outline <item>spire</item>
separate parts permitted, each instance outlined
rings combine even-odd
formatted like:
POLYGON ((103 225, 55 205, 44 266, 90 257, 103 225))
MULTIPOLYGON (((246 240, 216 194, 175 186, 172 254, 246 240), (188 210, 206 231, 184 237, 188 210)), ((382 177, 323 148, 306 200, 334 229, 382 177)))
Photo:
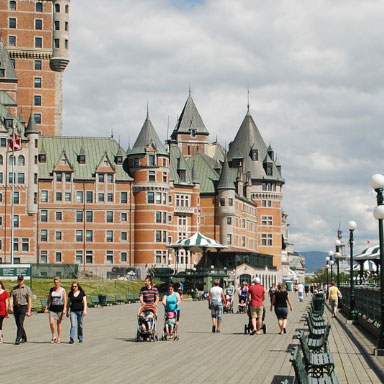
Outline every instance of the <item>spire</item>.
POLYGON ((247 108, 247 115, 251 114, 250 113, 250 97, 249 86, 247 92, 248 93, 248 97, 247 108))
POLYGON ((189 82, 189 97, 191 97, 191 85, 189 82))
POLYGON ((216 188, 218 190, 234 190, 236 189, 233 181, 231 171, 227 160, 227 156, 225 154, 225 159, 222 168, 221 173, 218 184, 216 188))
POLYGON ((25 135, 34 134, 39 134, 39 132, 36 127, 36 125, 32 112, 31 112, 28 123, 27 127, 25 131, 25 135))
POLYGON ((149 102, 147 99, 147 108, 146 119, 149 120, 149 102))

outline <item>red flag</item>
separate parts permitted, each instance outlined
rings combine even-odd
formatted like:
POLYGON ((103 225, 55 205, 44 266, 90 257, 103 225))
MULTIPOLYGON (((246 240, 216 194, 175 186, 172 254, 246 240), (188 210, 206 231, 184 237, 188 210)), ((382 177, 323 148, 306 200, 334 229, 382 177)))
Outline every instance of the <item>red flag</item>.
POLYGON ((14 132, 12 139, 9 141, 9 145, 10 147, 13 151, 17 151, 22 149, 21 144, 21 140, 19 136, 14 132))
POLYGON ((370 244, 370 240, 367 240, 367 243, 370 244))

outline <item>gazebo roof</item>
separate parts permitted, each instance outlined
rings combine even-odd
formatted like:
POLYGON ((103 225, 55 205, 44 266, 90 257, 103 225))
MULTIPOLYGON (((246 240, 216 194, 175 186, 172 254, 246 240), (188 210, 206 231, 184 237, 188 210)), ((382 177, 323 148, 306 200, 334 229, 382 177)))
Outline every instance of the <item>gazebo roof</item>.
POLYGON ((220 243, 213 239, 207 237, 199 232, 196 232, 194 235, 186 239, 179 240, 175 243, 169 245, 168 248, 181 249, 187 249, 191 251, 200 251, 209 248, 227 248, 227 246, 220 243))

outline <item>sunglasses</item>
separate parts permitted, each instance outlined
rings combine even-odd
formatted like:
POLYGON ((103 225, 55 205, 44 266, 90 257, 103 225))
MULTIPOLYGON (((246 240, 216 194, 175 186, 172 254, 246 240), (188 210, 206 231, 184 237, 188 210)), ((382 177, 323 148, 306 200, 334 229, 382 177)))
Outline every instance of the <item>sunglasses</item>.
POLYGON ((77 285, 73 285, 72 288, 79 287, 77 285))

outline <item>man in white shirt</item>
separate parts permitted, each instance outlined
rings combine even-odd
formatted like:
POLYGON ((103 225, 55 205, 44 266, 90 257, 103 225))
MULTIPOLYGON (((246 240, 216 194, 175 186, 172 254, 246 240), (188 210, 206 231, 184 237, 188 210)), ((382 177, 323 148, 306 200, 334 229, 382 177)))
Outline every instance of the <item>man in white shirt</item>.
POLYGON ((223 312, 223 306, 226 302, 224 291, 220 286, 220 279, 215 279, 214 282, 214 286, 210 289, 209 294, 209 306, 211 310, 212 324, 212 333, 220 333, 220 328, 222 320, 223 312))
POLYGON ((304 289, 305 289, 303 284, 301 283, 299 283, 297 287, 298 293, 298 297, 300 302, 302 302, 304 299, 304 289))

